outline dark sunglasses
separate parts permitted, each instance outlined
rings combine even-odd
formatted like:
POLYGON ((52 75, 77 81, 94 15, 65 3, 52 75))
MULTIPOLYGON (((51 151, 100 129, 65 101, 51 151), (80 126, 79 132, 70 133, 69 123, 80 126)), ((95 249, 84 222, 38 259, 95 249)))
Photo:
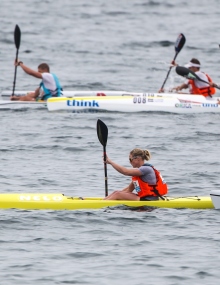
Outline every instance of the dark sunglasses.
POLYGON ((135 156, 131 158, 129 158, 130 163, 135 159, 139 157, 135 156))

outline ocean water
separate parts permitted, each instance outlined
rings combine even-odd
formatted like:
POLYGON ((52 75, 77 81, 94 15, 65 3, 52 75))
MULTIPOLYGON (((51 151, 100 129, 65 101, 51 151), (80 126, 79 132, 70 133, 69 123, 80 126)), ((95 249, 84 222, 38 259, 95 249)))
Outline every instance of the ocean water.
MULTIPOLYGON (((220 82, 219 66, 220 56, 218 33, 220 2, 216 0, 206 1, 166 1, 123 0, 102 1, 69 0, 59 1, 2 1, 0 7, 1 26, 0 33, 0 90, 11 90, 13 85, 15 49, 13 35, 15 24, 21 28, 21 43, 18 58, 35 70, 40 62, 47 62, 53 72, 58 75, 65 90, 118 90, 155 92, 161 87, 175 53, 174 44, 179 33, 184 33, 187 42, 177 57, 177 63, 185 64, 194 56, 202 62, 202 69, 210 75, 216 83, 220 82)), ((0 227, 0 270, 1 284, 54 284, 147 285, 217 284, 220 277, 219 268, 220 215, 218 210, 161 209, 145 212, 132 211, 128 209, 110 208, 111 209, 72 211, 39 211, 1 210, 0 227)), ((1 169, 0 175, 1 193, 62 193, 73 196, 104 196, 104 174, 102 158, 102 147, 97 139, 96 124, 98 118, 105 122, 109 131, 107 149, 108 157, 129 168, 128 156, 131 149, 137 147, 149 149, 152 154, 151 163, 161 171, 169 186, 169 194, 177 196, 197 195, 208 196, 211 190, 219 189, 220 152, 218 144, 220 137, 219 124, 220 114, 179 114, 152 112, 135 114, 115 113, 50 113, 43 109, 0 110, 0 126, 1 132, 0 147, 1 169)), ((121 175, 108 165, 108 182, 109 192, 129 185, 130 178, 121 175)), ((16 90, 34 90, 40 82, 17 68, 16 90)), ((168 90, 183 80, 172 71, 164 87, 168 90)))

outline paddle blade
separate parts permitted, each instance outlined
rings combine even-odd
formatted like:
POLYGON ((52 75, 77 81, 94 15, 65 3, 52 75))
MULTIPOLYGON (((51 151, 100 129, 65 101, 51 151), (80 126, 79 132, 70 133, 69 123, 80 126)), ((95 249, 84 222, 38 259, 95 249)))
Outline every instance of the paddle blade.
POLYGON ((108 135, 108 129, 106 125, 99 119, 97 121, 97 135, 100 142, 103 146, 104 147, 106 147, 107 143, 108 135))
MULTIPOLYGON (((175 44, 175 50, 176 52, 173 60, 175 61, 176 58, 178 54, 181 50, 184 45, 186 40, 185 36, 181 33, 178 37, 175 44)), ((172 68, 172 67, 171 65, 168 71, 167 75, 160 89, 162 92, 163 90, 163 89, 170 73, 172 68)))
POLYGON ((17 49, 18 50, 20 46, 21 33, 20 29, 18 25, 15 26, 14 35, 14 42, 17 49))
POLYGON ((176 41, 175 45, 175 49, 176 53, 179 53, 183 47, 185 43, 186 39, 184 35, 182 33, 180 34, 179 35, 176 41))
POLYGON ((200 81, 210 85, 211 86, 216 87, 214 88, 220 89, 220 87, 214 83, 214 85, 213 85, 209 82, 200 78, 197 74, 190 70, 184 67, 178 66, 176 68, 176 73, 181 76, 185 77, 185 78, 194 80, 196 79, 200 81))
POLYGON ((188 79, 194 79, 192 80, 199 79, 200 81, 200 78, 193 72, 187 68, 181 66, 177 66, 176 69, 176 73, 179 75, 184 77, 188 79))

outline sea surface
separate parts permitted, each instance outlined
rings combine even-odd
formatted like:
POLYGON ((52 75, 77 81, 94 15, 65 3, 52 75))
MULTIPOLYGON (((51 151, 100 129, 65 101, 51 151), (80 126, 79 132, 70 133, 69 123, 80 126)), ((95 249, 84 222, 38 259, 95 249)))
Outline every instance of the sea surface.
MULTIPOLYGON (((14 62, 16 51, 13 35, 15 24, 21 28, 21 41, 18 58, 34 70, 41 62, 47 62, 60 79, 65 90, 121 90, 141 92, 155 92, 161 87, 175 53, 174 46, 179 33, 184 33, 187 42, 176 59, 179 64, 185 64, 194 56, 201 61, 202 69, 210 75, 216 83, 220 83, 220 51, 219 46, 220 0, 175 0, 130 0, 112 1, 60 0, 55 1, 1 0, 0 9, 0 90, 12 90, 14 75, 14 62)), ((218 284, 220 277, 220 210, 160 209, 140 212, 122 208, 109 208, 98 210, 62 211, 46 211, 0 210, 0 284, 9 285, 34 284, 132 285, 211 285, 218 284)), ((149 150, 152 155, 151 163, 162 173, 169 186, 169 194, 181 197, 191 195, 208 196, 211 190, 220 190, 220 114, 178 114, 154 112, 144 113, 50 113, 44 109, 34 109, 0 110, 0 177, 1 193, 62 193, 73 196, 104 196, 105 192, 102 155, 103 149, 97 138, 96 125, 98 117, 107 125, 109 133, 107 147, 107 155, 117 163, 130 167, 128 159, 130 150, 136 147, 149 150)), ((117 189, 122 189, 130 183, 130 178, 120 174, 108 165, 108 183, 109 193, 117 189)), ((16 90, 35 90, 40 80, 27 75, 19 67, 17 71, 16 90)), ((166 91, 184 81, 172 70, 165 86, 166 91)))

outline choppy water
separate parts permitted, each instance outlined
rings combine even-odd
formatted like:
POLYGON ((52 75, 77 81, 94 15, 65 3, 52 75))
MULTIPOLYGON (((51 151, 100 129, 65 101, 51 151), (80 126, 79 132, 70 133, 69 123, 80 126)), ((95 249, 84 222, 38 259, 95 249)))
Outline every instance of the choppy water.
MULTIPOLYGON (((22 33, 19 58, 32 68, 44 61, 49 63, 52 71, 59 76, 65 90, 95 90, 99 89, 141 91, 154 91, 160 88, 168 70, 168 64, 174 56, 174 42, 181 31, 186 37, 186 44, 176 60, 184 64, 194 57, 200 58, 205 71, 211 75, 216 82, 220 82, 219 75, 220 55, 218 33, 220 4, 218 0, 199 1, 146 1, 142 0, 126 1, 84 1, 11 1, 1 0, 0 11, 1 20, 0 41, 0 58, 1 64, 0 89, 11 89, 13 84, 15 48, 13 40, 14 24, 19 24, 22 33)), ((0 275, 2 284, 79 284, 126 285, 159 284, 171 285, 188 284, 217 284, 220 277, 219 268, 219 228, 220 218, 219 211, 213 210, 196 211, 192 210, 158 209, 151 212, 137 212, 115 208, 92 211, 29 211, 7 210, 1 211, 0 225, 1 229, 0 246, 0 275)), ((23 192, 62 193, 75 196, 104 196, 104 175, 102 159, 102 147, 98 141, 96 133, 96 122, 99 117, 105 122, 109 130, 107 152, 112 159, 128 167, 128 152, 135 147, 148 148, 152 154, 152 162, 163 174, 169 185, 171 195, 208 195, 211 189, 220 189, 219 174, 220 165, 219 158, 219 114, 204 114, 190 115, 163 113, 141 113, 137 114, 105 113, 83 114, 49 113, 43 110, 0 111, 1 136, 0 143, 1 171, 0 176, 1 192, 23 192)), ((129 183, 129 178, 123 177, 108 166, 109 191, 122 188, 129 183)), ((18 68, 16 90, 34 89, 39 81, 26 75, 18 68)), ((166 85, 167 89, 182 80, 173 71, 166 85)))

